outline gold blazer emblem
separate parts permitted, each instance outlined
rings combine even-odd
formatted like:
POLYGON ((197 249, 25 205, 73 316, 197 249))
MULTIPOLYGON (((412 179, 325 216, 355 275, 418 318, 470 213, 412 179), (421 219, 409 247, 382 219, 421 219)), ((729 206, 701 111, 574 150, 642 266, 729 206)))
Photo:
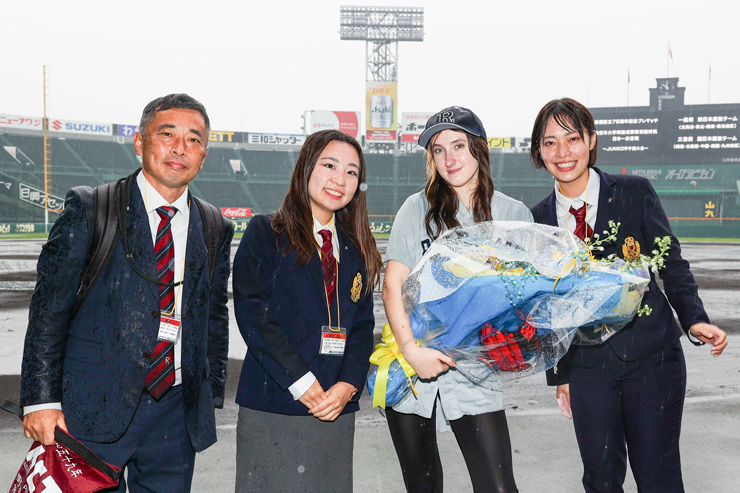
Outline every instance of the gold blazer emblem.
POLYGON ((634 260, 640 257, 640 246, 639 242, 630 236, 630 237, 625 238, 622 248, 623 255, 624 259, 629 260, 634 260))
POLYGON ((362 275, 358 272, 354 278, 353 283, 350 294, 352 302, 356 303, 359 301, 362 288, 362 275))

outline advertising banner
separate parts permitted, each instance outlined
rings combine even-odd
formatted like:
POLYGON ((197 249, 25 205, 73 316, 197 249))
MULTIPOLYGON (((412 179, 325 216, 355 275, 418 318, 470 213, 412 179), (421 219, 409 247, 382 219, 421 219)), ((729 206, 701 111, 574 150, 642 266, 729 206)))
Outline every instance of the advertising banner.
POLYGON ((94 123, 56 119, 50 119, 49 124, 49 130, 55 132, 61 132, 92 135, 103 135, 112 136, 112 124, 108 123, 94 123))
POLYGON ((289 145, 293 145, 302 146, 305 141, 305 136, 301 134, 286 134, 264 133, 256 133, 248 132, 248 144, 289 145))
MULTIPOLYGON (((19 183, 19 196, 20 200, 31 204, 37 207, 44 208, 45 202, 45 194, 43 190, 40 190, 23 183, 19 183)), ((50 195, 48 203, 48 209, 60 211, 64 208, 64 199, 62 198, 50 195)))
POLYGON ((491 149, 501 149, 514 147, 514 139, 510 137, 487 137, 488 147, 491 149))
POLYGON ((396 127, 397 117, 397 83, 386 81, 366 81, 366 138, 368 142, 395 142, 397 135, 396 127))
POLYGON ((43 118, 38 118, 5 114, 0 114, 0 127, 5 127, 32 130, 43 130, 43 118))
POLYGON ((252 211, 251 207, 247 208, 248 207, 229 207, 227 208, 221 208, 221 214, 226 217, 233 218, 247 218, 252 217, 252 211))
POLYGON ((322 130, 333 129, 338 130, 351 136, 358 140, 360 136, 360 124, 361 112, 333 111, 326 111, 314 110, 310 112, 311 116, 310 124, 307 133, 310 134, 322 130))
POLYGON ((135 133, 138 129, 138 125, 131 125, 117 124, 117 136, 124 137, 133 137, 135 133))
POLYGON ((242 132, 225 131, 218 131, 212 130, 209 134, 209 142, 243 142, 244 140, 242 132))
POLYGON ((419 137, 425 128, 426 123, 435 113, 402 113, 402 127, 401 136, 402 142, 409 142, 414 143, 418 142, 419 137))

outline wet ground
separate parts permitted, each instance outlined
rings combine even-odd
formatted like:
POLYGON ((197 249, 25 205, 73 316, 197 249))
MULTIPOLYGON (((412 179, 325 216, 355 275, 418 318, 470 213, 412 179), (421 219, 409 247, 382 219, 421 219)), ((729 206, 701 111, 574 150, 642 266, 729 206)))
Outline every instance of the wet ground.
MULTIPOLYGON (((683 257, 689 260, 710 319, 730 334, 730 345, 721 358, 712 358, 707 347, 696 348, 683 338, 688 370, 688 383, 681 442, 683 472, 687 492, 740 491, 740 473, 737 468, 740 456, 740 345, 734 335, 740 332, 740 244, 687 243, 683 245, 683 257)), ((506 383, 505 399, 513 449, 515 474, 520 492, 580 492, 581 463, 571 422, 560 414, 554 399, 554 390, 546 386, 541 375, 506 383)), ((44 240, 0 240, 0 400, 8 398, 18 401, 20 365, 29 304, 36 276, 36 261, 44 240)), ((355 444, 355 492, 404 492, 400 470, 383 417, 371 407, 371 400, 364 394, 358 415, 355 444)), ((231 312, 231 331, 229 376, 225 409, 217 412, 219 442, 197 457, 193 491, 233 492, 234 476, 236 407, 234 399, 240 364, 246 350, 231 312)), ((2 412, 0 419, 0 489, 8 486, 31 442, 24 438, 17 418, 2 412)), ((446 491, 455 492, 472 492, 464 460, 451 433, 439 433, 438 438, 444 468, 446 491)), ((375 296, 376 338, 386 320, 379 294, 375 296)), ((637 491, 629 473, 624 491, 637 491)), ((381 254, 385 253, 386 239, 379 239, 381 254)), ((232 244, 232 257, 238 245, 232 244)))

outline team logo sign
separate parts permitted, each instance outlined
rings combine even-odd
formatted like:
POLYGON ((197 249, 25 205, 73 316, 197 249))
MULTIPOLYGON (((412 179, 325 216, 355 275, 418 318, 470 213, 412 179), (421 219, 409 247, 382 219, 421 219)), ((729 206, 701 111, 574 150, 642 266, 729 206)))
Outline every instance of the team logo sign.
POLYGON ((638 241, 630 236, 624 239, 624 243, 622 247, 622 251, 624 259, 629 260, 634 260, 640 257, 640 245, 638 241))

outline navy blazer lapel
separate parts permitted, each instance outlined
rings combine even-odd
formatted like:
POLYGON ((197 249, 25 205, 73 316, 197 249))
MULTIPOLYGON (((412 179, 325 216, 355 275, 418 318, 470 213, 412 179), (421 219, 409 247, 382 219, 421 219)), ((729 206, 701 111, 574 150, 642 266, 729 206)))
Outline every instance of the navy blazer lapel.
POLYGON ((187 314, 190 306, 201 276, 208 263, 207 252, 203 223, 201 213, 196 202, 192 201, 189 194, 188 198, 189 208, 189 223, 187 239, 185 263, 183 277, 181 313, 184 318, 187 314))
MULTIPOLYGON (((336 228, 339 242, 340 254, 340 263, 339 276, 337 288, 339 291, 340 313, 344 313, 351 307, 350 303, 341 304, 343 300, 348 300, 355 276, 359 272, 358 259, 348 237, 338 227, 336 228)), ((366 280, 363 279, 363 287, 366 280)))
MULTIPOLYGON (((157 278, 155 257, 154 250, 154 243, 151 232, 151 229, 144 202, 139 189, 134 178, 130 184, 131 196, 127 213, 127 233, 128 241, 134 257, 133 261, 138 269, 152 278, 157 278)), ((159 290, 157 285, 148 281, 147 284, 153 296, 159 301, 159 290)))
POLYGON ((608 230, 608 221, 616 218, 613 210, 615 203, 614 199, 616 190, 616 181, 609 175, 596 168, 591 168, 600 176, 600 188, 598 205, 597 216, 594 228, 595 233, 603 234, 603 231, 608 230))
POLYGON ((315 284, 317 292, 322 300, 326 300, 326 294, 323 275, 323 270, 321 258, 319 251, 317 250, 308 263, 308 267, 310 275, 315 284))
POLYGON ((557 227, 558 225, 557 217, 556 198, 554 190, 548 197, 546 201, 543 205, 544 209, 543 210, 542 223, 557 227))

